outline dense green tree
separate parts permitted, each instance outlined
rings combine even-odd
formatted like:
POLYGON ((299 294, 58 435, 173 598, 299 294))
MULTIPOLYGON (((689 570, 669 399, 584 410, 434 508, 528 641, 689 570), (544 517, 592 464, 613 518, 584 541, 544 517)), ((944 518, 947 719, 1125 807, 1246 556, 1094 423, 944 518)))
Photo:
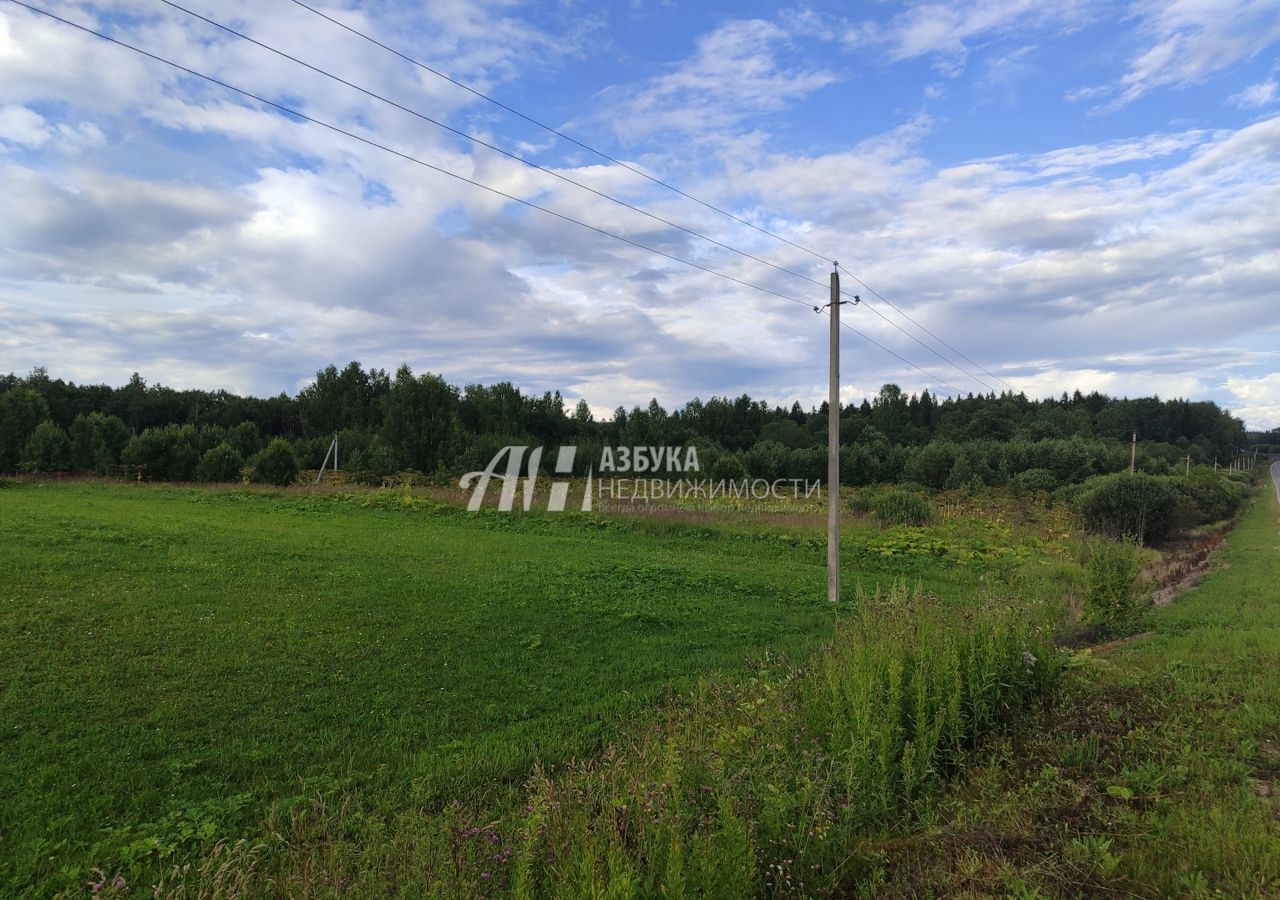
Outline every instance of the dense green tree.
POLYGON ((457 390, 430 372, 416 378, 408 366, 402 366, 397 371, 386 399, 382 437, 404 467, 430 473, 446 465, 462 443, 462 432, 459 420, 460 401, 457 390))
POLYGON ((20 465, 24 471, 39 473, 58 473, 67 471, 70 465, 70 442, 65 432, 50 419, 38 424, 32 432, 23 450, 20 465))
POLYGON ((0 395, 0 472, 10 472, 16 470, 26 444, 38 426, 49 417, 48 405, 42 396, 29 387, 17 386, 0 395))
POLYGON ((122 451, 129 441, 128 427, 118 417, 92 412, 76 416, 69 430, 71 467, 76 471, 104 475, 120 464, 122 451))

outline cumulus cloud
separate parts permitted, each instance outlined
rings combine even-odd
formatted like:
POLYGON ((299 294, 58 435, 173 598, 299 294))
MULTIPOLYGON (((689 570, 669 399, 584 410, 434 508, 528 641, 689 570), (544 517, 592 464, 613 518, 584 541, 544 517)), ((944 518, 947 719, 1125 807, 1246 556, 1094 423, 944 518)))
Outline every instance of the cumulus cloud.
POLYGON ((1256 429, 1265 430, 1280 428, 1280 372, 1272 372, 1268 374, 1254 377, 1240 376, 1229 377, 1225 385, 1238 402, 1234 405, 1238 413, 1256 429))
MULTIPOLYGON (((824 399, 826 321, 806 308, 826 291, 443 134, 182 18, 125 0, 91 7, 102 27, 124 28, 148 45, 449 169, 631 239, 801 300, 793 304, 632 247, 204 86, 19 12, 0 9, 0 196, 0 369, 48 364, 77 379, 122 381, 135 368, 166 382, 276 393, 334 360, 436 370, 457 381, 511 379, 532 390, 561 389, 601 406, 744 391, 776 401, 824 399)), ((604 92, 598 119, 635 142, 644 166, 793 241, 831 253, 919 322, 1007 381, 1036 394, 1074 389, 1216 395, 1265 420, 1272 403, 1275 286, 1280 280, 1280 117, 1225 128, 1145 128, 1119 139, 941 162, 930 151, 946 119, 904 108, 887 125, 817 148, 777 140, 758 114, 786 111, 842 78, 833 68, 787 61, 813 22, 794 15, 777 21, 725 19, 659 75, 604 92)), ((579 25, 548 31, 519 19, 515 5, 454 3, 353 9, 334 13, 489 84, 582 51, 579 25)), ((301 56, 336 60, 353 81, 461 121, 485 122, 468 97, 312 18, 236 0, 215 12, 301 56)), ((892 380, 913 391, 947 382, 963 393, 999 386, 854 282, 867 303, 846 313, 856 328, 929 370, 929 376, 846 333, 845 397, 852 401, 892 380), (948 358, 931 355, 886 319, 948 358)), ((623 167, 556 155, 545 143, 526 146, 566 174, 825 284, 828 264, 654 187, 623 167)), ((916 6, 867 32, 893 57, 957 60, 989 36, 1037 30, 1033 3, 990 1, 958 9, 916 6)), ((1053 28, 1072 28, 1091 8, 1069 3, 1053 14, 1053 28)), ((85 8, 59 5, 90 22, 85 8)))

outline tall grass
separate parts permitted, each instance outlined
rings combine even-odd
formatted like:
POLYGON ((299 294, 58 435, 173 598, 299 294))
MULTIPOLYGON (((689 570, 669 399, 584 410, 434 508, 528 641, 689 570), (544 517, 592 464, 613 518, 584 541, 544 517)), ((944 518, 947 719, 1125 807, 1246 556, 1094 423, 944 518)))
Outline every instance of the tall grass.
MULTIPOLYGON (((332 894, 618 898, 657 897, 834 896, 856 889, 875 867, 866 841, 912 825, 977 739, 1046 686, 1056 671, 1055 655, 1047 633, 1027 614, 1000 604, 953 606, 901 589, 864 600, 805 669, 779 660, 761 664, 745 682, 704 681, 688 697, 670 700, 658 718, 597 758, 529 779, 525 807, 497 817, 454 804, 442 811, 414 813, 359 837, 370 825, 352 808, 318 808, 270 826, 282 839, 269 868, 255 870, 248 893, 332 894)), ((180 872, 172 886, 192 887, 180 872)))

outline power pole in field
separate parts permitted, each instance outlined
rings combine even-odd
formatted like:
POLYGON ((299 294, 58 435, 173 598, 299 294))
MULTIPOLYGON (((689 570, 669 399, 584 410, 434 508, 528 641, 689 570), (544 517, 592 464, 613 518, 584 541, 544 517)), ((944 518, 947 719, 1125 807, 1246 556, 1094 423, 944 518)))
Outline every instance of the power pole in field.
POLYGON ((1136 455, 1136 446, 1137 436, 1136 431, 1132 433, 1131 450, 1131 459, 1129 471, 1131 475, 1135 473, 1136 455))
POLYGON ((840 433, 839 357, 840 349, 839 320, 840 295, 838 267, 831 272, 830 281, 829 391, 828 430, 828 524, 827 597, 830 602, 838 602, 840 577, 839 569, 840 495, 839 457, 840 433))
POLYGON ((333 470, 336 474, 338 470, 338 438, 336 432, 318 472, 314 483, 319 484, 327 467, 331 455, 333 462, 333 470))
MULTIPOLYGON (((828 545, 827 566, 828 584, 827 597, 830 602, 838 602, 840 594, 839 551, 840 517, 840 394, 839 361, 840 357, 839 310, 841 305, 850 302, 840 300, 839 266, 836 262, 830 277, 830 299, 827 305, 830 319, 829 352, 828 445, 827 487, 828 491, 828 545)), ((855 296, 853 303, 858 303, 861 299, 855 296)), ((814 307, 815 312, 820 312, 822 307, 814 307)))

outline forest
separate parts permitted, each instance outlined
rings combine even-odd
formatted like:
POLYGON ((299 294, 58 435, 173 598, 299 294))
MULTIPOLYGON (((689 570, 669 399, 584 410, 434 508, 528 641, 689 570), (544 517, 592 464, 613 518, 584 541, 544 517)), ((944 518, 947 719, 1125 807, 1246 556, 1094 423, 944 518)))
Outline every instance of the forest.
MULTIPOLYGON (((136 372, 123 387, 68 382, 39 368, 24 376, 0 376, 0 472, 69 472, 171 481, 293 480, 299 470, 319 468, 334 435, 338 436, 343 471, 375 481, 401 472, 448 477, 483 467, 498 449, 509 444, 579 446, 576 464, 585 471, 604 446, 696 446, 704 472, 712 477, 824 478, 826 466, 827 408, 775 405, 749 396, 696 398, 671 411, 652 400, 647 406, 619 407, 605 420, 594 416, 584 399, 570 410, 559 392, 528 394, 509 382, 455 386, 436 373, 415 374, 406 364, 392 373, 352 361, 342 369, 329 365, 297 394, 261 398, 214 390, 179 390, 148 382, 136 372)), ((1092 392, 1037 399, 1010 392, 941 399, 886 384, 877 396, 841 410, 841 477, 846 485, 909 481, 931 488, 1019 483, 1046 490, 1128 468, 1130 435, 1138 434, 1138 469, 1163 475, 1187 465, 1225 465, 1252 441, 1265 452, 1280 441, 1274 433, 1247 435, 1241 422, 1213 402, 1152 398, 1119 399, 1092 392)))

